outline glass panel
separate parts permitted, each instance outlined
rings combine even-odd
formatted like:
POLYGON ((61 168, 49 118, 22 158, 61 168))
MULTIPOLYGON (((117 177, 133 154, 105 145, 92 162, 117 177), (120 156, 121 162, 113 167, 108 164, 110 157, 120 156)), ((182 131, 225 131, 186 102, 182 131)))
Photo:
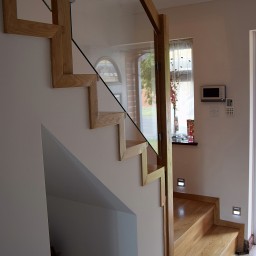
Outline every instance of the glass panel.
POLYGON ((155 75, 155 62, 154 53, 152 50, 147 53, 143 54, 138 60, 139 68, 139 78, 140 100, 140 124, 141 130, 150 143, 156 151, 158 146, 157 129, 157 121, 156 102, 156 98, 155 75))
POLYGON ((77 1, 72 4, 72 22, 73 38, 89 60, 113 94, 137 126, 143 133, 144 137, 149 141, 156 151, 158 150, 158 140, 156 108, 155 83, 154 37, 154 30, 144 10, 139 1, 105 0, 107 1, 90 1, 90 3, 83 1, 77 1))

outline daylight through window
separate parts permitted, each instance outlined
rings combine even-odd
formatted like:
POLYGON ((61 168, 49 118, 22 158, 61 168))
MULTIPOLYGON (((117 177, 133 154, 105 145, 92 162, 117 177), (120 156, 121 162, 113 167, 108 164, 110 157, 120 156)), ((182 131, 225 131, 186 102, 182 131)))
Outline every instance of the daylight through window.
POLYGON ((170 42, 170 72, 171 94, 171 103, 172 127, 171 127, 173 142, 193 142, 194 138, 194 92, 193 73, 192 50, 192 39, 187 39, 185 40, 174 40, 170 42))

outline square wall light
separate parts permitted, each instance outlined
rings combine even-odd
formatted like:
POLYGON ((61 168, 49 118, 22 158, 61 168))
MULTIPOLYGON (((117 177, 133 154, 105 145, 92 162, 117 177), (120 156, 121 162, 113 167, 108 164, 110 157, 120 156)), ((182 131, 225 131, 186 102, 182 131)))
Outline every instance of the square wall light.
POLYGON ((185 187, 185 179, 183 178, 178 178, 177 181, 177 186, 180 187, 185 187))
POLYGON ((241 216, 241 207, 233 207, 232 210, 232 214, 236 216, 241 216))

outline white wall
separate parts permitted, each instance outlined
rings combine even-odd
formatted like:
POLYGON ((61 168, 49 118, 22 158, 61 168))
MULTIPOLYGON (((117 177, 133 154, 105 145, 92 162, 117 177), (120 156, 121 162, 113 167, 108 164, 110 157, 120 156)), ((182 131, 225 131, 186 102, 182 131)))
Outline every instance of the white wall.
MULTIPOLYGON (((50 49, 48 39, 3 34, 1 30, 0 35, 1 46, 0 50, 1 62, 0 76, 1 86, 0 92, 1 132, 0 191, 1 208, 0 227, 0 251, 3 256, 49 255, 49 243, 45 192, 41 142, 41 123, 71 152, 85 165, 92 171, 97 178, 126 204, 137 215, 138 255, 162 255, 163 249, 162 222, 162 210, 159 206, 159 183, 155 182, 145 187, 141 187, 140 170, 140 161, 139 157, 122 162, 118 162, 117 139, 117 127, 109 127, 93 130, 89 129, 87 90, 83 88, 57 89, 52 89, 51 84, 50 65, 50 49)), ((114 105, 108 101, 109 95, 104 96, 105 102, 102 106, 114 105)), ((81 57, 76 62, 76 69, 82 69, 81 57)), ((2 28, 2 9, 0 9, 0 24, 2 28)), ((84 70, 90 70, 84 64, 84 70)))
MULTIPOLYGON (((38 86, 43 85, 47 85, 44 81, 50 81, 49 72, 49 57, 45 54, 49 49, 47 40, 16 36, 3 34, 1 28, 0 37, 1 44, 0 51, 1 58, 0 65, 0 81, 1 85, 0 94, 0 113, 1 118, 0 139, 0 148, 1 156, 0 167, 1 171, 0 178, 0 200, 1 204, 0 231, 0 254, 4 256, 10 256, 19 255, 23 256, 30 255, 46 256, 50 255, 49 248, 49 239, 48 235, 46 201, 44 182, 44 175, 41 144, 41 139, 40 128, 41 124, 38 112, 39 104, 37 104, 38 86), (31 64, 25 65, 26 61, 31 64)), ((0 4, 0 27, 3 28, 2 19, 2 1, 0 4)))
MULTIPOLYGON (((186 187, 185 192, 220 197, 221 217, 223 219, 247 224, 248 220, 249 144, 249 30, 256 28, 255 10, 256 4, 254 0, 217 0, 212 2, 168 9, 163 11, 168 15, 170 26, 170 39, 193 37, 195 96, 195 139, 199 143, 197 147, 174 145, 173 149, 174 171, 174 189, 176 186, 176 178, 181 177, 186 179, 186 187), (201 85, 214 85, 225 84, 227 88, 227 97, 234 99, 235 114, 232 118, 225 114, 225 103, 201 103, 199 89, 201 85), (232 206, 242 206, 242 216, 238 218, 232 217, 232 206)), ((246 239, 250 236, 252 230, 246 228, 246 239)))
POLYGON ((51 242, 55 246, 55 250, 65 256, 77 256, 90 255, 99 256, 103 255, 110 256, 137 256, 136 216, 131 214, 93 206, 84 204, 82 203, 51 196, 47 196, 47 202, 49 217, 49 225, 51 242))
POLYGON ((110 256, 118 255, 138 256, 137 243, 137 219, 135 214, 112 193, 70 152, 51 134, 42 126, 42 140, 47 202, 50 237, 51 245, 64 256, 94 255, 95 256, 109 255, 110 256))

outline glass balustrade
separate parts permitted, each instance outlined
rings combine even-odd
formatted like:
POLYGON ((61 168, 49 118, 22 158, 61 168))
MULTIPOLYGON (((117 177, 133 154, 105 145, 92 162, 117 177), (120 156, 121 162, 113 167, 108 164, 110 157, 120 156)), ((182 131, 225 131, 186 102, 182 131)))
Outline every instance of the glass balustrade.
POLYGON ((156 103, 155 65, 154 42, 154 30, 140 2, 140 1, 109 0, 103 1, 96 0, 92 1, 84 1, 78 0, 71 4, 72 28, 72 36, 74 41, 100 76, 101 78, 129 116, 147 139, 156 152, 158 152, 157 108, 156 103))

